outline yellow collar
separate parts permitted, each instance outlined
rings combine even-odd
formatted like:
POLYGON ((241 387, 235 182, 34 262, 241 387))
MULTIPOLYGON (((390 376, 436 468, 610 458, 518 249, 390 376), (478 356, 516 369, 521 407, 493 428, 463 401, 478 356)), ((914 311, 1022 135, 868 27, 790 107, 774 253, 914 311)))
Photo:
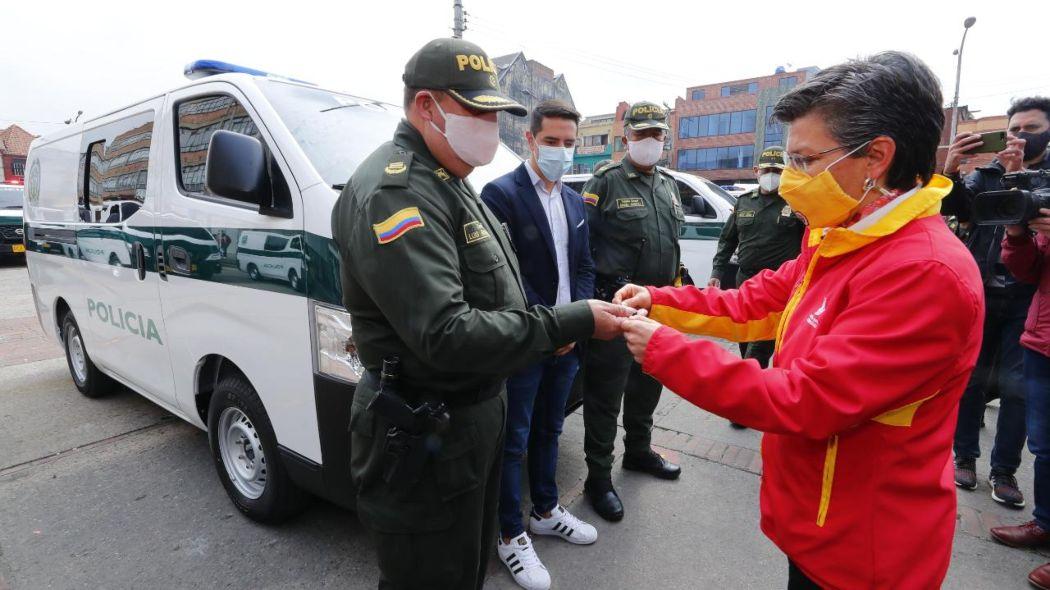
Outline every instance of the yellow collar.
POLYGON ((818 256, 831 257, 842 255, 859 249, 897 231, 913 220, 939 214, 940 210, 940 201, 949 194, 952 188, 952 181, 940 175, 934 175, 928 184, 919 189, 899 203, 892 203, 885 206, 894 208, 874 223, 859 229, 841 227, 829 228, 812 228, 810 234, 809 245, 813 246, 819 243, 818 256))

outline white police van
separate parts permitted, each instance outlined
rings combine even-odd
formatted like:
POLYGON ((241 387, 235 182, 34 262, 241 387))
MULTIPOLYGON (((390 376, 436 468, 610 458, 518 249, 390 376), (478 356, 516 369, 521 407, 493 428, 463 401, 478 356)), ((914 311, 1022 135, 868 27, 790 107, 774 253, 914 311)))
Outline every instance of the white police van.
MULTIPOLYGON (((96 398, 121 383, 207 432, 220 479, 234 503, 251 518, 273 522, 294 514, 312 493, 349 507, 353 502, 348 463, 350 399, 362 369, 354 349, 349 315, 342 309, 337 251, 332 241, 330 215, 342 186, 369 152, 391 138, 403 111, 398 107, 219 62, 197 61, 186 68, 191 84, 34 140, 28 155, 25 210, 27 261, 35 304, 42 327, 64 346, 73 382, 83 394, 96 398)), ((493 162, 470 177, 476 187, 514 168, 521 160, 503 146, 493 162)))

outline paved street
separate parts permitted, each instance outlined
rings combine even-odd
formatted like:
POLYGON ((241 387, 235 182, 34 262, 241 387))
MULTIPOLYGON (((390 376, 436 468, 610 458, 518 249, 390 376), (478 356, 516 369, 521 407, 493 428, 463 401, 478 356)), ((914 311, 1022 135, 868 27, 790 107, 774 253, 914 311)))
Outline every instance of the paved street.
MULTIPOLYGON (((60 348, 44 339, 35 317, 25 267, 0 264, 0 512, 0 590, 51 588, 375 588, 376 573, 371 545, 353 514, 319 501, 303 516, 280 527, 259 526, 243 518, 228 501, 212 466, 205 435, 127 390, 100 400, 85 399, 74 389, 60 348)), ((628 511, 622 523, 609 524, 597 518, 581 497, 584 470, 582 417, 577 413, 566 420, 559 477, 564 505, 599 527, 600 539, 594 546, 576 547, 544 537, 536 542, 538 552, 552 573, 555 588, 783 588, 786 582, 786 560, 758 530, 759 434, 729 429, 726 421, 696 409, 667 392, 658 411, 656 443, 680 460, 685 471, 680 481, 668 483, 614 469, 614 478, 628 511)), ((1027 520, 1031 511, 1010 511, 993 503, 984 480, 976 492, 961 494, 953 562, 945 588, 1022 589, 1027 571, 1050 559, 1050 553, 1009 549, 991 541, 987 527, 1027 520)), ((507 572, 493 562, 488 588, 515 589, 507 572)), ((1026 453, 1020 478, 1024 492, 1031 497, 1031 456, 1026 453)), ((985 458, 995 422, 995 408, 990 408, 983 438, 985 458)), ((987 476, 987 458, 978 464, 981 477, 987 476)))

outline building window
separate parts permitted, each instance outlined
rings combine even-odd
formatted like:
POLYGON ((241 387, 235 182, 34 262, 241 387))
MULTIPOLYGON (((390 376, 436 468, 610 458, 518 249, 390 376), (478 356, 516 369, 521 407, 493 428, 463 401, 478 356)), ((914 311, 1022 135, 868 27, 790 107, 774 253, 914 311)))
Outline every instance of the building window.
POLYGON ((691 93, 691 100, 696 101, 705 99, 705 91, 702 89, 694 89, 691 93))
POLYGON ((783 146, 785 135, 783 124, 773 119, 772 115, 774 106, 767 106, 765 110, 765 127, 763 147, 768 147, 774 145, 783 146))
POLYGON ((26 161, 25 159, 16 159, 12 161, 12 171, 13 175, 18 176, 24 176, 25 167, 26 161))
POLYGON ((723 86, 721 89, 721 97, 727 97, 745 94, 756 94, 758 90, 758 86, 757 82, 723 86))
POLYGON ((589 146, 602 146, 607 145, 608 141, 608 134, 601 134, 599 135, 591 135, 583 137, 582 145, 586 147, 589 146))
POLYGON ((798 84, 797 76, 790 76, 779 79, 779 89, 784 90, 792 88, 798 84))
POLYGON ((621 136, 616 136, 614 143, 614 151, 624 151, 625 149, 624 138, 621 136))
POLYGON ((758 112, 754 109, 747 110, 679 118, 679 138, 705 137, 743 133, 753 133, 756 129, 756 117, 758 112))
POLYGON ((734 146, 727 146, 711 148, 683 149, 678 150, 678 169, 683 170, 745 169, 753 167, 754 157, 754 146, 749 144, 734 146))

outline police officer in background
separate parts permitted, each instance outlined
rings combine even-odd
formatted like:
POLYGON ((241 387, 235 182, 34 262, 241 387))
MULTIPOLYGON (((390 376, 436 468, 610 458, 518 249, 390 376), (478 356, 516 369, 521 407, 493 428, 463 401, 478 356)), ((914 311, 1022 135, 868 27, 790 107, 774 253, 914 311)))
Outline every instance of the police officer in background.
POLYGON ((491 162, 499 145, 497 111, 525 116, 525 108, 499 92, 494 64, 478 46, 462 40, 439 39, 429 42, 408 61, 404 74, 406 119, 399 124, 392 141, 381 146, 360 165, 344 189, 333 211, 333 236, 341 255, 344 304, 351 315, 354 339, 366 371, 356 389, 351 408, 351 474, 358 491, 358 516, 375 538, 380 571, 379 588, 481 588, 495 536, 499 473, 506 404, 504 381, 508 373, 544 358, 568 343, 592 336, 607 338, 619 333, 619 318, 629 310, 600 301, 580 301, 552 308, 537 306, 527 311, 517 261, 507 234, 465 179, 475 167, 491 162), (378 372, 394 356, 400 360, 395 389, 378 372))
MULTIPOLYGON (((599 168, 583 188, 583 199, 587 206, 591 246, 596 269, 595 294, 608 302, 622 285, 632 283, 666 286, 673 284, 681 271, 678 238, 684 215, 677 186, 674 180, 655 165, 661 157, 668 128, 665 109, 653 103, 640 102, 631 105, 624 118, 627 154, 622 161, 599 168)), ((643 372, 631 356, 622 337, 608 341, 592 341, 587 352, 584 400, 585 446, 588 475, 585 485, 586 495, 597 513, 608 521, 619 521, 624 515, 623 505, 611 483, 614 444, 622 402, 626 449, 623 468, 646 472, 664 479, 677 479, 681 468, 650 449, 653 415, 663 387, 643 372)))

